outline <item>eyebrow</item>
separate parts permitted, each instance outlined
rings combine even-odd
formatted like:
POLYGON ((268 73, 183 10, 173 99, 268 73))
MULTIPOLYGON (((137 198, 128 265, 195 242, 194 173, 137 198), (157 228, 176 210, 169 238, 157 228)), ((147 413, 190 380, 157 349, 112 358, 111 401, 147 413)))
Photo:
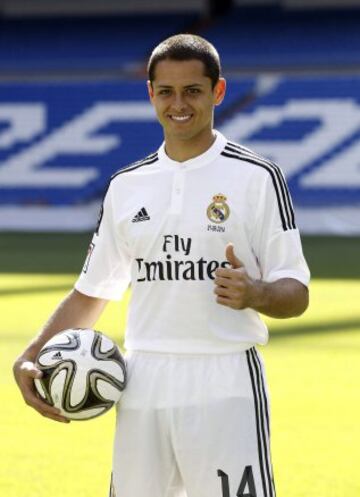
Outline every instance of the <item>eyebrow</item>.
MULTIPOLYGON (((202 87, 203 85, 199 83, 193 83, 195 84, 185 85, 184 88, 185 88, 202 87)), ((157 85, 158 88, 162 88, 166 89, 171 88, 174 86, 168 85, 157 85)))

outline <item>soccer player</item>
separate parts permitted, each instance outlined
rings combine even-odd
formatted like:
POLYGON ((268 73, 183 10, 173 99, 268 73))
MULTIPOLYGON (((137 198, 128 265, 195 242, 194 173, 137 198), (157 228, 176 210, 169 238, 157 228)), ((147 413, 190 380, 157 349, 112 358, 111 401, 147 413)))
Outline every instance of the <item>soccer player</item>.
POLYGON ((44 343, 60 330, 75 327, 93 327, 109 300, 119 299, 131 282, 132 292, 125 342, 129 380, 118 409, 114 448, 111 495, 119 497, 236 497, 275 497, 270 450, 270 422, 268 392, 263 363, 256 346, 268 343, 268 332, 258 313, 282 319, 301 315, 308 306, 309 271, 303 256, 290 196, 282 172, 276 164, 227 139, 213 128, 214 107, 221 104, 227 87, 221 73, 218 53, 212 45, 198 36, 177 34, 154 48, 148 64, 148 93, 164 132, 164 142, 157 152, 121 170, 112 177, 103 202, 98 223, 83 270, 74 288, 59 306, 37 338, 33 340, 14 365, 15 376, 26 402, 44 415, 58 421, 65 421, 57 410, 41 401, 34 392, 33 379, 41 375, 34 365, 34 359, 44 343))

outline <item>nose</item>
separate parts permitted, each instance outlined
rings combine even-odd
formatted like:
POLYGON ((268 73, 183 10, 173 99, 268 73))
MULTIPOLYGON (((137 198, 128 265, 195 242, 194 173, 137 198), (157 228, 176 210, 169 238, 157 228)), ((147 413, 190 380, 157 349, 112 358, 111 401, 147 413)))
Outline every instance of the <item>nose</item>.
POLYGON ((184 100, 182 93, 179 92, 174 94, 174 98, 172 104, 173 109, 178 112, 184 111, 186 107, 186 103, 184 100))

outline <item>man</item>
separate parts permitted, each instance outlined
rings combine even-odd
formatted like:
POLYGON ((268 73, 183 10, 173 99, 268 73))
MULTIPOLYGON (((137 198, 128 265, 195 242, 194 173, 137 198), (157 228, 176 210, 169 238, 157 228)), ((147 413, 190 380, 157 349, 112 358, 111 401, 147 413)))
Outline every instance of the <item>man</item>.
POLYGON ((275 497, 269 443, 269 405, 263 363, 254 345, 267 343, 268 333, 258 313, 280 318, 298 316, 307 309, 309 272, 303 256, 290 198, 283 176, 275 164, 230 141, 213 129, 214 106, 221 104, 225 94, 225 81, 220 75, 220 62, 215 48, 202 38, 191 35, 178 35, 168 39, 155 48, 149 60, 149 96, 164 131, 164 143, 157 152, 115 174, 110 181, 86 263, 73 291, 65 298, 37 338, 27 348, 14 366, 15 376, 26 402, 48 418, 65 421, 54 408, 45 404, 34 394, 32 379, 41 375, 32 363, 42 345, 58 331, 72 327, 93 327, 109 299, 120 298, 131 281, 132 290, 125 344, 127 355, 129 380, 118 410, 114 449, 113 474, 111 495, 119 497, 168 497, 180 495, 191 497, 275 497))

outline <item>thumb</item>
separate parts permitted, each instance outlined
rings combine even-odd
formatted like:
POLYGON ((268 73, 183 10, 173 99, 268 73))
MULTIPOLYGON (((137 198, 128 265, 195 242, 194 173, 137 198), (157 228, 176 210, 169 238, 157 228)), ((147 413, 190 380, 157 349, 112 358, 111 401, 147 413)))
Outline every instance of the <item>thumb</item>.
POLYGON ((244 266, 242 262, 237 258, 234 252, 234 246, 232 243, 228 243, 226 247, 225 253, 227 261, 230 263, 233 269, 237 269, 242 267, 244 266))
POLYGON ((41 378, 43 375, 41 371, 37 368, 33 362, 29 361, 25 361, 20 365, 20 370, 22 371, 28 376, 35 379, 36 378, 41 378))

